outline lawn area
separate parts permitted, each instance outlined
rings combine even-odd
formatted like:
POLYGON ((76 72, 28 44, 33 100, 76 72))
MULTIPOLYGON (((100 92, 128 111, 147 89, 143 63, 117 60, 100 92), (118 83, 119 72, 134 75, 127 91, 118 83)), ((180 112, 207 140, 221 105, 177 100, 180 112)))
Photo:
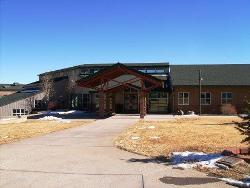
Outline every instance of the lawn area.
POLYGON ((240 143, 245 138, 235 127, 235 122, 243 121, 238 116, 204 116, 200 117, 196 117, 171 119, 164 121, 145 121, 147 120, 140 121, 126 130, 119 136, 115 140, 115 145, 120 148, 129 151, 148 156, 168 156, 171 152, 182 151, 198 151, 208 153, 221 152, 223 149, 231 147, 247 147, 247 143, 240 143))
POLYGON ((34 137, 39 135, 43 135, 48 133, 57 131, 74 127, 87 125, 89 123, 93 121, 91 120, 72 120, 68 123, 57 121, 51 121, 31 120, 27 120, 27 121, 19 123, 0 124, 0 144, 4 144, 9 143, 20 140, 26 138, 34 137))

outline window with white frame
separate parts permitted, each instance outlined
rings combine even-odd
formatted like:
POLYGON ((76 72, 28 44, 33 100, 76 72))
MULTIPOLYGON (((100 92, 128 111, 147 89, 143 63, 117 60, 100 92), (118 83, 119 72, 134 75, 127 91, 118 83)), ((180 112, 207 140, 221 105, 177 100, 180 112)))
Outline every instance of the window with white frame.
POLYGON ((203 92, 201 93, 201 97, 200 101, 201 99, 201 104, 204 105, 210 105, 211 103, 211 93, 209 92, 203 92))
POLYGON ((28 110, 22 109, 13 109, 13 116, 18 116, 27 115, 28 114, 28 110))
POLYGON ((232 92, 222 92, 221 95, 221 104, 231 104, 232 102, 232 92))
POLYGON ((187 92, 179 92, 178 95, 178 105, 189 105, 189 93, 187 92))

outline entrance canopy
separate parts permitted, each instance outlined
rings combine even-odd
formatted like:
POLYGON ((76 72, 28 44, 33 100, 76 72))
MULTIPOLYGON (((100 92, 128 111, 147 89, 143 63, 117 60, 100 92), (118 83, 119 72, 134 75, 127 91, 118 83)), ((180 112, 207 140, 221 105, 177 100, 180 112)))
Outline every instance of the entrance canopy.
POLYGON ((146 93, 155 88, 162 88, 164 85, 163 81, 148 74, 130 68, 122 64, 118 63, 110 67, 104 69, 96 73, 85 78, 83 78, 77 81, 78 86, 83 87, 94 89, 99 92, 99 116, 104 118, 105 114, 105 101, 106 103, 106 112, 110 114, 109 106, 110 100, 108 96, 112 92, 118 91, 125 88, 132 88, 138 91, 139 95, 140 103, 140 118, 144 118, 146 111, 146 93), (106 98, 104 95, 105 92, 106 98))
POLYGON ((78 80, 77 83, 80 86, 94 89, 98 91, 109 92, 113 92, 122 88, 133 88, 137 90, 149 91, 154 88, 163 87, 163 81, 152 76, 138 71, 134 69, 129 68, 121 63, 117 63, 110 67, 104 69, 88 77, 78 80))

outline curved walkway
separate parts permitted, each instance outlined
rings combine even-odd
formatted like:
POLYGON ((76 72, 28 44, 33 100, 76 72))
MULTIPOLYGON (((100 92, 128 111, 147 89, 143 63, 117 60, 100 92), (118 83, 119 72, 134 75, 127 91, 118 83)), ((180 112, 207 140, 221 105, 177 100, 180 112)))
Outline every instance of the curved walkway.
POLYGON ((87 126, 74 128, 54 133, 39 137, 28 139, 11 144, 0 145, 0 187, 62 187, 111 188, 152 188, 156 188, 193 187, 191 188, 200 187, 204 188, 212 187, 225 188, 230 186, 213 178, 208 177, 204 174, 193 170, 183 170, 173 169, 169 166, 149 160, 145 157, 120 150, 114 147, 112 143, 115 136, 119 134, 122 130, 138 121, 138 117, 132 116, 117 116, 110 118, 96 121, 87 126))

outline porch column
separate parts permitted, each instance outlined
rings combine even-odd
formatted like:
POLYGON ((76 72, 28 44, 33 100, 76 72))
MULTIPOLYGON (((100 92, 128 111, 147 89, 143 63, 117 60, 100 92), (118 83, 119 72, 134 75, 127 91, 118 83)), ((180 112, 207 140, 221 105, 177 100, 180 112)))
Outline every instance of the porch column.
POLYGON ((98 95, 99 93, 99 116, 100 118, 104 118, 104 104, 105 100, 104 99, 104 95, 103 91, 99 91, 98 95))
POLYGON ((109 93, 106 93, 106 111, 108 115, 110 112, 110 97, 109 93))
POLYGON ((140 97, 139 95, 140 105, 140 118, 143 119, 146 114, 146 95, 145 91, 140 91, 140 97))
POLYGON ((115 113, 115 93, 110 94, 112 95, 112 113, 115 113))

